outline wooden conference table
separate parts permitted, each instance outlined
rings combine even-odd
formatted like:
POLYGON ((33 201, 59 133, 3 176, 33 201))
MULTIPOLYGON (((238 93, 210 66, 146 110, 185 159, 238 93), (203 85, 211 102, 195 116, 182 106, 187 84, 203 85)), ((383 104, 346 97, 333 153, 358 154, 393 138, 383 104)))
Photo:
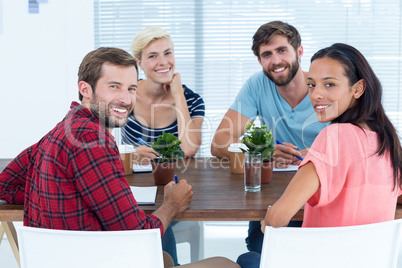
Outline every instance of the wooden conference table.
MULTIPOLYGON (((230 171, 230 164, 228 159, 208 158, 194 158, 190 159, 183 159, 177 162, 176 167, 176 175, 181 179, 186 179, 192 187, 194 193, 192 202, 188 210, 178 215, 174 220, 177 221, 240 221, 261 220, 265 215, 268 205, 272 205, 282 194, 295 172, 274 172, 271 183, 267 184, 263 184, 260 192, 251 193, 244 190, 243 174, 232 174, 230 171)), ((23 205, 12 205, 0 204, 0 221, 6 222, 23 220, 23 205)), ((151 172, 145 173, 136 173, 127 176, 127 180, 130 185, 141 186, 147 186, 154 185, 153 176, 151 172)), ((158 192, 155 205, 145 205, 139 207, 147 213, 151 213, 157 209, 163 203, 163 186, 158 185, 158 192)), ((0 170, 4 169, 11 159, 0 159, 0 170)), ((303 214, 302 209, 294 216, 293 220, 302 220, 303 214)))
MULTIPOLYGON (((265 215, 268 205, 272 205, 281 195, 294 174, 294 172, 275 172, 270 184, 263 184, 260 192, 250 193, 246 193, 244 189, 243 174, 232 174, 230 170, 230 164, 228 159, 208 158, 195 158, 191 159, 183 159, 177 162, 176 167, 176 175, 181 179, 185 179, 192 185, 193 193, 193 200, 188 210, 176 216, 174 221, 240 221, 261 220, 265 215)), ((0 242, 4 232, 6 233, 18 263, 19 257, 18 244, 13 221, 23 221, 23 205, 14 205, 0 204, 0 242)), ((130 185, 141 186, 147 186, 154 185, 153 176, 151 172, 146 173, 136 173, 127 176, 127 180, 130 185)), ((163 186, 158 185, 158 191, 155 205, 145 205, 139 207, 147 213, 151 213, 161 206, 163 199, 163 186)), ((0 159, 0 170, 4 169, 11 159, 0 159)), ((295 215, 294 220, 301 220, 304 212, 300 211, 295 215)))
MULTIPOLYGON (((232 174, 230 171, 230 164, 227 159, 209 158, 195 158, 191 159, 184 159, 177 162, 176 167, 176 173, 179 179, 185 179, 192 185, 194 194, 193 199, 189 209, 175 217, 174 221, 244 221, 261 220, 265 215, 267 207, 275 203, 284 191, 295 172, 274 172, 271 183, 262 185, 260 192, 250 193, 244 191, 243 174, 232 174)), ((19 260, 18 247, 15 231, 12 221, 23 221, 23 205, 11 205, 1 204, 0 207, 0 239, 5 231, 9 240, 18 261, 19 260)), ((130 185, 141 186, 147 186, 154 185, 152 173, 137 173, 127 176, 127 180, 130 185)), ((155 205, 139 206, 147 213, 151 213, 157 209, 163 202, 163 186, 158 186, 158 193, 155 205)), ((12 159, 0 159, 0 171, 4 168, 12 159)), ((402 218, 402 206, 398 205, 396 212, 395 218, 402 218)), ((293 220, 302 220, 303 216, 303 210, 300 210, 293 218, 293 220)))

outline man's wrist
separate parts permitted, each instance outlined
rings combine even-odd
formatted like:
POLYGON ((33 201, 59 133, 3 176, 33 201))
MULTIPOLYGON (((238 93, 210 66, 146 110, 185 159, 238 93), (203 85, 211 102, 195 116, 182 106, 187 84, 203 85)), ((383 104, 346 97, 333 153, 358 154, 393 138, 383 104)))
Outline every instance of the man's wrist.
POLYGON ((164 202, 160 208, 162 208, 166 214, 170 216, 172 220, 179 212, 176 206, 171 202, 167 201, 168 202, 164 202))

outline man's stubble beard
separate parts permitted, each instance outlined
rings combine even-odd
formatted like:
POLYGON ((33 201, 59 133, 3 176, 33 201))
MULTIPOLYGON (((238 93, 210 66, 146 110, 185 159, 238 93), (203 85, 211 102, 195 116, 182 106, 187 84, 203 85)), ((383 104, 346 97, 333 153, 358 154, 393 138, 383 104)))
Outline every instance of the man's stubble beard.
POLYGON ((126 123, 129 115, 132 111, 131 107, 127 106, 119 106, 125 108, 129 111, 126 117, 123 121, 121 120, 115 120, 110 114, 111 107, 112 103, 110 103, 106 108, 106 102, 98 98, 98 97, 95 92, 93 100, 91 100, 90 105, 90 110, 93 115, 101 122, 101 124, 107 128, 118 128, 123 127, 126 123))
POLYGON ((299 63, 299 59, 296 57, 296 59, 291 65, 287 65, 289 72, 288 76, 283 79, 277 79, 272 76, 267 70, 263 69, 264 74, 272 81, 278 86, 284 86, 291 82, 296 75, 300 65, 299 63))

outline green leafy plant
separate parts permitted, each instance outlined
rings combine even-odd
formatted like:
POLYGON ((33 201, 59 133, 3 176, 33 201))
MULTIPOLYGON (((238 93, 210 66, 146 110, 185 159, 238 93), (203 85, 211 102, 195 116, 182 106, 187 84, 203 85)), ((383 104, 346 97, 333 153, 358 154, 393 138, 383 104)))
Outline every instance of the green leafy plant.
POLYGON ((242 143, 246 145, 247 149, 241 149, 243 153, 247 152, 254 153, 261 153, 262 161, 270 161, 272 157, 275 150, 274 147, 274 139, 270 130, 266 132, 266 124, 260 127, 256 127, 255 124, 246 124, 245 128, 246 132, 242 139, 242 143))
POLYGON ((180 150, 179 146, 181 142, 177 137, 170 133, 163 132, 163 134, 159 136, 158 137, 156 141, 150 144, 150 145, 155 151, 159 153, 160 160, 158 161, 163 162, 168 162, 174 159, 180 159, 184 157, 184 152, 180 150))

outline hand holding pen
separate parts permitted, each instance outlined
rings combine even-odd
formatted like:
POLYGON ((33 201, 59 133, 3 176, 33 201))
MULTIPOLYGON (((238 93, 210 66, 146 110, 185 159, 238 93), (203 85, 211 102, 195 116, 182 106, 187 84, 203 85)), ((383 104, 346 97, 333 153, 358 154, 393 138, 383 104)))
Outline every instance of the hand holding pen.
MULTIPOLYGON (((276 139, 275 138, 275 142, 278 144, 286 146, 285 144, 284 144, 280 141, 276 139)), ((302 161, 303 161, 303 158, 301 156, 295 155, 294 155, 296 158, 302 161)))
POLYGON ((191 185, 189 185, 185 179, 179 181, 177 176, 175 175, 173 180, 166 185, 164 189, 164 201, 162 206, 168 206, 170 207, 169 211, 175 215, 182 212, 186 210, 190 204, 192 200, 193 194, 191 185))
MULTIPOLYGON (((151 147, 148 143, 143 140, 142 138, 138 137, 137 139, 139 143, 148 147, 149 149, 146 151, 149 153, 151 153, 156 156, 159 157, 160 155, 152 148, 151 147)), ((138 146, 137 148, 139 148, 138 146)), ((154 156, 153 158, 155 158, 154 156)))
POLYGON ((137 138, 137 139, 139 142, 140 143, 143 145, 147 146, 148 147, 152 147, 140 137, 137 138))
POLYGON ((139 146, 135 148, 134 158, 133 161, 135 164, 144 165, 148 165, 152 159, 154 159, 158 157, 158 155, 156 151, 152 148, 151 149, 150 145, 140 138, 138 138, 139 143, 145 146, 139 146))

